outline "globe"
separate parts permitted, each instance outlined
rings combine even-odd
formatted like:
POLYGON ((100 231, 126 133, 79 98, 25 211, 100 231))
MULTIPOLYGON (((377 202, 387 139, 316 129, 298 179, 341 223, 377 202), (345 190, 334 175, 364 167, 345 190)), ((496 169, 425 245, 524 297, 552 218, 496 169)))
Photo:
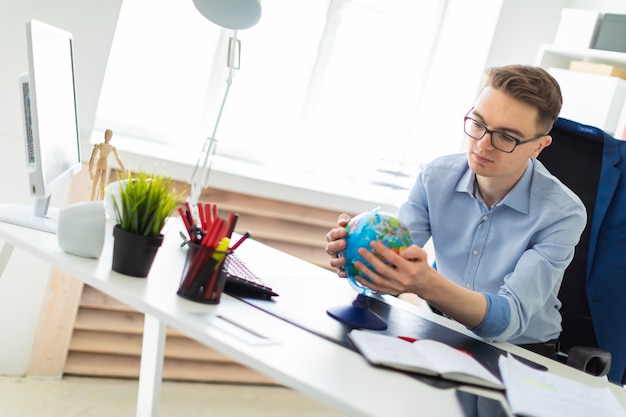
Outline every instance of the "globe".
POLYGON ((358 249, 362 247, 372 251, 369 245, 371 241, 379 241, 389 248, 398 253, 414 243, 408 229, 395 215, 377 209, 362 213, 352 218, 346 227, 348 233, 346 238, 347 246, 343 254, 346 260, 345 268, 346 274, 350 283, 354 290, 360 293, 373 293, 373 291, 357 282, 354 276, 363 275, 366 279, 370 279, 360 272, 353 264, 357 261, 361 261, 369 267, 373 269, 370 263, 357 253, 358 249))

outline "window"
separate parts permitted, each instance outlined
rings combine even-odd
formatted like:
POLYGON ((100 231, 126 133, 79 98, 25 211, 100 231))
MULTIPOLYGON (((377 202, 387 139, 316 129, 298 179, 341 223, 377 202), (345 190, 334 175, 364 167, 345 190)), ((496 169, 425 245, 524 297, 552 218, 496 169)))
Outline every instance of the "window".
MULTIPOLYGON (((462 114, 470 106, 481 76, 489 43, 471 50, 472 62, 465 64, 469 76, 456 73, 461 89, 434 65, 458 64, 457 46, 441 51, 452 36, 461 36, 465 43, 490 32, 490 16, 497 16, 492 6, 497 0, 482 0, 467 8, 464 1, 360 0, 264 0, 262 20, 253 28, 236 33, 241 42, 240 69, 236 71, 216 134, 218 154, 267 168, 278 168, 285 177, 304 172, 314 176, 322 184, 346 180, 357 188, 380 184, 390 192, 382 199, 391 199, 396 189, 405 196, 420 165, 437 155, 462 150, 462 114), (467 12, 482 14, 480 26, 467 21, 467 12), (455 91, 459 102, 441 102, 441 94, 447 95, 455 91), (430 115, 434 111, 450 113, 441 120, 430 115), (428 97, 437 97, 434 107, 428 104, 428 97)), ((141 139, 186 153, 192 165, 206 138, 212 133, 226 86, 226 41, 233 33, 205 20, 195 9, 191 0, 124 0, 98 107, 96 128, 113 130, 117 134, 141 139)), ((163 152, 164 159, 176 153, 163 152)))

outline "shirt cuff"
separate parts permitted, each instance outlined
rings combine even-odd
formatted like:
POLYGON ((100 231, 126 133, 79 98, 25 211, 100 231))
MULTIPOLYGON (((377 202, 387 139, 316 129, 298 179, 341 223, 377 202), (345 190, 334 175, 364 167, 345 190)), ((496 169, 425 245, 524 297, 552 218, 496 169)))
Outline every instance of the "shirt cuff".
POLYGON ((486 299, 487 303, 486 313, 484 318, 480 325, 471 330, 477 335, 484 338, 493 338, 499 336, 506 330, 510 322, 510 307, 506 298, 496 295, 487 293, 483 293, 486 299))

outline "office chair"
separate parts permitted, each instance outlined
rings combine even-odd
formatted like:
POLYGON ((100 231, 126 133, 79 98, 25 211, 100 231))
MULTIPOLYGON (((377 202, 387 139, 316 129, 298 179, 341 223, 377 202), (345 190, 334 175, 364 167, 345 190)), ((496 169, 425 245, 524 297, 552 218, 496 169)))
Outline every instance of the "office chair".
POLYGON ((579 196, 587 208, 588 219, 573 259, 565 273, 559 296, 562 306, 561 356, 566 357, 567 364, 597 376, 607 375, 610 381, 622 385, 626 382, 626 251, 626 188, 626 142, 615 139, 599 129, 559 117, 551 132, 552 144, 541 152, 538 158, 548 170, 579 196))

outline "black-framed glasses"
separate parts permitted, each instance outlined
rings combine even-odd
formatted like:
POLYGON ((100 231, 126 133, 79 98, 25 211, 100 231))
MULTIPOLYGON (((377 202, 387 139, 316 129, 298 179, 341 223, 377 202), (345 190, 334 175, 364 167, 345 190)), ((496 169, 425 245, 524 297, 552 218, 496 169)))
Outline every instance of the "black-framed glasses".
POLYGON ((464 118, 464 132, 471 138, 475 140, 481 140, 488 132, 490 135, 491 143, 494 148, 505 153, 512 153, 518 145, 520 145, 534 141, 546 135, 547 134, 540 134, 532 138, 524 140, 517 139, 505 133, 488 129, 484 124, 466 115, 464 118))

